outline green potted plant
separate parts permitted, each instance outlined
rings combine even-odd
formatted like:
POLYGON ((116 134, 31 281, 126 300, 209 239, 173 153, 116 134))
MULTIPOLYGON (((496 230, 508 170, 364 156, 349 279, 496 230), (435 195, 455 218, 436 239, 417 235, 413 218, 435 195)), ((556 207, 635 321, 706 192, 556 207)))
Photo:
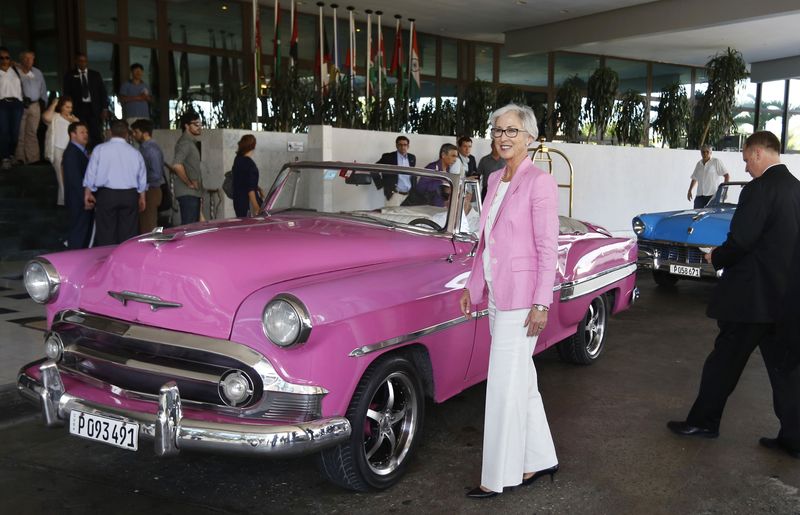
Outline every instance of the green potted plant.
POLYGON ((555 100, 555 108, 552 115, 556 131, 562 133, 566 142, 578 142, 581 117, 582 97, 583 81, 576 75, 566 79, 557 92, 555 100))
POLYGON ((589 122, 590 132, 594 129, 598 142, 603 140, 609 123, 612 117, 614 105, 616 98, 619 82, 618 74, 609 67, 600 67, 592 74, 587 84, 587 100, 585 108, 586 118, 589 122))
POLYGON ((482 137, 486 135, 488 128, 488 117, 487 113, 491 112, 492 108, 495 103, 495 97, 493 89, 487 82, 476 80, 467 85, 457 107, 457 119, 459 122, 458 133, 466 135, 482 137))
POLYGON ((640 145, 644 139, 645 125, 645 101, 639 92, 633 90, 629 90, 624 93, 617 106, 616 113, 616 124, 614 131, 620 144, 636 145, 640 145))
POLYGON ((666 142, 670 148, 680 148, 683 137, 687 134, 690 111, 689 102, 684 88, 677 81, 662 89, 657 111, 657 117, 653 124, 654 131, 662 137, 662 148, 666 142))
POLYGON ((703 128, 699 139, 698 146, 702 146, 708 140, 715 141, 722 137, 728 130, 736 131, 736 126, 733 115, 736 99, 736 91, 738 84, 749 76, 746 68, 746 64, 740 52, 728 47, 726 51, 721 52, 710 59, 706 66, 707 71, 708 85, 700 105, 698 125, 703 128))

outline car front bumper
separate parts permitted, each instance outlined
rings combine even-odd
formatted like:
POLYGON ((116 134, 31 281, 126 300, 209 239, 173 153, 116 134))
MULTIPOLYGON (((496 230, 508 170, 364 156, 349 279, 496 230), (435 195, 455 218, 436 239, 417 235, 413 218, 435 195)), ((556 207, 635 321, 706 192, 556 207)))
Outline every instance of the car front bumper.
POLYGON ((66 392, 55 362, 47 360, 39 368, 41 375, 40 380, 22 371, 18 378, 18 390, 23 397, 40 405, 45 423, 49 426, 60 426, 65 424, 73 410, 139 424, 139 438, 153 440, 156 455, 165 456, 178 454, 182 450, 196 450, 215 453, 235 453, 276 457, 287 457, 313 453, 338 444, 348 439, 351 433, 351 425, 345 417, 327 418, 300 423, 283 425, 256 423, 215 422, 195 419, 183 414, 178 386, 172 381, 162 386, 158 398, 158 410, 155 414, 108 406, 77 397, 66 392))
MULTIPOLYGON (((721 275, 721 271, 715 270, 711 264, 707 263, 687 262, 684 260, 675 260, 666 258, 659 256, 658 252, 639 244, 637 256, 637 264, 639 269, 646 269, 670 273, 670 265, 698 268, 700 269, 700 279, 716 279, 721 275)), ((678 275, 682 278, 693 278, 685 275, 678 275)))

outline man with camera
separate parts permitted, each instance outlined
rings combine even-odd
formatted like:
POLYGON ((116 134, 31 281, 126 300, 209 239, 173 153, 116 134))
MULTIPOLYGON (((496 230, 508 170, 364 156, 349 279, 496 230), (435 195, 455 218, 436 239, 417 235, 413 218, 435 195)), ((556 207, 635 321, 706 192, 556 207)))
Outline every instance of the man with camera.
POLYGON ((41 118, 41 104, 46 101, 47 93, 45 81, 42 72, 34 66, 35 52, 27 50, 20 53, 18 70, 22 88, 23 98, 23 112, 19 129, 19 136, 15 156, 16 161, 28 164, 40 161, 40 150, 37 132, 41 118))

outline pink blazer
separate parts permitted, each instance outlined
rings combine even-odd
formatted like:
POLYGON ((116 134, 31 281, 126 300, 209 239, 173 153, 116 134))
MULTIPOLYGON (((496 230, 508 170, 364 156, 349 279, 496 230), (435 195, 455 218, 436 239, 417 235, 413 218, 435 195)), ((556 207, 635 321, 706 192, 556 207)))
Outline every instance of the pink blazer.
MULTIPOLYGON (((556 181, 550 174, 534 166, 532 160, 526 159, 520 166, 512 179, 498 212, 490 237, 492 287, 496 308, 502 310, 530 308, 533 304, 550 305, 552 301, 557 259, 559 223, 557 208, 558 198, 556 181)), ((484 230, 488 213, 503 174, 502 170, 489 175, 486 199, 480 218, 480 240, 467 284, 472 302, 476 304, 482 300, 486 283, 482 257, 486 244, 484 230)))

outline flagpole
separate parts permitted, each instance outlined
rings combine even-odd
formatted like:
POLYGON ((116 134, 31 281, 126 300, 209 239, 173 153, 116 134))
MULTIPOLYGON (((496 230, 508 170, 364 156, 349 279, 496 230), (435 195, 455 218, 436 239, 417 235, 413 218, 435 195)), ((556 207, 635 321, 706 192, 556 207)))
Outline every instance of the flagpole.
POLYGON ((337 24, 338 26, 337 12, 338 4, 331 4, 333 11, 333 27, 334 49, 334 55, 333 60, 336 71, 337 81, 338 82, 339 63, 338 42, 338 35, 337 24))
MULTIPOLYGON (((290 54, 291 54, 291 48, 292 40, 294 36, 294 30, 295 8, 295 0, 291 0, 290 15, 290 54)), ((297 65, 294 60, 294 56, 290 55, 291 63, 291 67, 293 68, 297 65)))
MULTIPOLYGON (((280 50, 278 41, 279 27, 279 0, 276 0, 274 8, 274 46, 278 51, 280 50)), ((279 73, 277 68, 279 61, 279 57, 278 52, 274 52, 276 55, 273 56, 273 76, 277 77, 279 73)))
POLYGON ((324 2, 317 2, 317 6, 319 7, 319 37, 320 81, 320 100, 322 104, 324 96, 324 69, 325 65, 324 46, 324 25, 323 12, 324 2))
POLYGON ((377 86, 378 103, 381 105, 382 93, 382 77, 384 65, 383 43, 381 19, 382 11, 376 10, 378 30, 378 48, 377 55, 378 53, 377 86))
POLYGON ((365 10, 367 17, 366 46, 367 50, 366 55, 366 71, 365 76, 366 80, 365 99, 368 106, 370 102, 370 74, 372 52, 371 43, 371 16, 373 11, 369 9, 365 10))
POLYGON ((258 0, 252 0, 252 11, 253 27, 252 34, 253 34, 252 41, 254 64, 254 84, 255 98, 259 98, 259 82, 260 74, 258 68, 260 60, 259 57, 261 48, 259 48, 260 44, 259 38, 260 32, 260 16, 258 6, 258 0))
POLYGON ((406 96, 406 110, 408 115, 410 107, 410 101, 412 73, 413 45, 413 39, 414 31, 415 19, 409 18, 410 25, 409 34, 409 51, 408 74, 408 93, 406 96))
POLYGON ((355 8, 348 5, 347 9, 349 12, 349 46, 348 50, 349 54, 350 72, 350 80, 351 96, 354 95, 354 86, 355 64, 356 53, 355 50, 355 27, 353 13, 355 8))

